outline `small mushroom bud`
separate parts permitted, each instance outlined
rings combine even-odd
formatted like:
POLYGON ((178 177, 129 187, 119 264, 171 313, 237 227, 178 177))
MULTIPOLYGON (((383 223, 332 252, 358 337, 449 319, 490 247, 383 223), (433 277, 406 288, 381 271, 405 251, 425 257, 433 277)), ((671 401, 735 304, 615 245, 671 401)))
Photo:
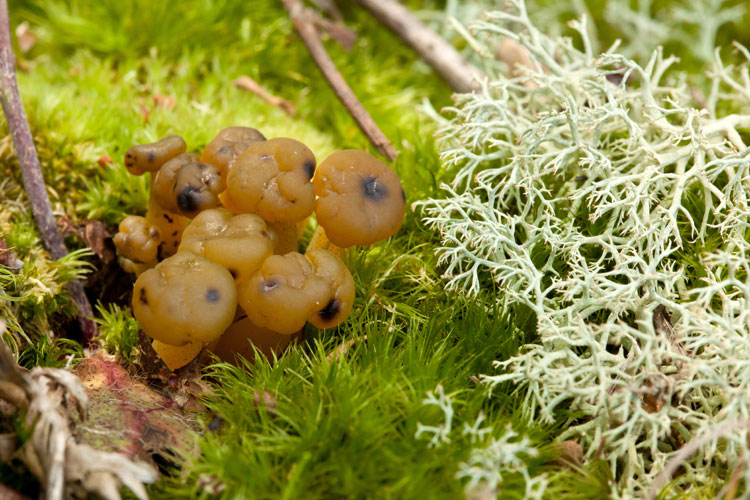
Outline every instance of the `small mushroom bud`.
POLYGON ((191 252, 180 252, 163 261, 153 268, 142 273, 135 282, 132 302, 134 315, 147 335, 156 340, 174 346, 181 346, 191 342, 210 342, 215 340, 232 324, 237 304, 236 287, 231 275, 225 268, 191 252))
POLYGON ((226 179, 226 175, 230 164, 251 145, 260 142, 267 140, 258 130, 249 127, 233 126, 221 130, 217 135, 206 147, 200 160, 214 165, 218 168, 222 178, 226 179))
POLYGON ((220 175, 216 166, 207 163, 193 162, 182 166, 177 172, 173 192, 176 198, 176 203, 180 213, 186 216, 191 217, 204 210, 221 205, 217 195, 224 191, 226 186, 225 182, 220 175))
POLYGON ((405 211, 405 195, 396 173, 385 164, 368 153, 356 150, 346 150, 333 153, 320 164, 313 180, 318 198, 315 203, 315 210, 318 223, 323 227, 328 238, 335 245, 344 248, 356 245, 368 245, 387 238, 396 233, 402 224, 405 211))
POLYGON ((130 173, 134 175, 141 175, 146 172, 156 172, 163 164, 186 151, 186 143, 181 137, 174 135, 170 135, 155 143, 138 145, 132 147, 126 152, 124 162, 125 166, 130 173))
POLYGON ((336 326, 347 319, 352 309, 355 293, 355 287, 353 278, 349 270, 341 259, 330 251, 320 249, 308 251, 305 256, 312 264, 315 270, 315 274, 326 279, 331 287, 333 294, 328 303, 309 318, 309 322, 318 328, 324 329, 336 326))
POLYGON ((122 220, 119 226, 119 231, 113 239, 119 256, 129 260, 136 264, 143 264, 156 260, 159 245, 161 242, 161 235, 159 229, 155 226, 148 222, 146 218, 139 216, 131 215, 122 220))
POLYGON ((315 189, 310 181, 314 173, 316 164, 313 153, 301 142, 287 138, 276 138, 251 145, 247 150, 235 159, 229 169, 226 194, 230 200, 227 206, 244 213, 256 213, 269 222, 297 222, 312 214, 315 197, 315 189))
POLYGON ((179 251, 189 251, 203 256, 225 267, 235 279, 236 283, 240 283, 250 277, 273 252, 273 247, 269 231, 262 218, 254 214, 234 215, 223 207, 204 211, 197 215, 184 231, 179 251))
POLYGON ((283 256, 273 255, 265 260, 258 271, 238 287, 238 296, 239 304, 254 324, 282 334, 291 334, 300 330, 311 316, 325 307, 333 296, 328 279, 316 275, 312 263, 299 253, 292 252, 283 256))

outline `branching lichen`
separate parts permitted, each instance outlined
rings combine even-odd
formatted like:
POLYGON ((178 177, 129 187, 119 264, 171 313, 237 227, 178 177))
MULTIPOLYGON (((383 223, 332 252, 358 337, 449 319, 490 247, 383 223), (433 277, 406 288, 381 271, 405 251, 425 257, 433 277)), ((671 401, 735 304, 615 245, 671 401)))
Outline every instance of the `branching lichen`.
MULTIPOLYGON (((451 287, 475 294, 491 279, 501 286, 497 301, 528 306, 535 314, 541 341, 511 359, 496 363, 501 373, 483 377, 488 384, 515 383, 525 390, 524 409, 529 417, 550 423, 561 418, 561 409, 574 416, 560 439, 577 439, 590 457, 601 450, 619 479, 613 493, 625 497, 644 491, 677 447, 721 423, 750 417, 750 276, 748 230, 750 226, 750 151, 746 146, 750 124, 750 83, 746 67, 725 67, 717 56, 706 108, 693 108, 691 95, 679 72, 670 69, 676 59, 656 50, 644 66, 612 49, 594 55, 584 22, 570 23, 582 40, 580 51, 570 39, 547 37, 530 22, 522 0, 512 0, 509 11, 488 13, 474 25, 472 45, 490 46, 498 36, 509 37, 527 49, 535 66, 516 78, 496 78, 484 83, 482 92, 458 96, 442 134, 444 163, 461 167, 442 198, 421 203, 425 223, 439 232, 444 244, 438 251, 451 287)), ((679 482, 687 488, 710 484, 713 474, 747 457, 745 433, 736 433, 711 442, 701 455, 687 461, 679 482)), ((750 470, 744 468, 744 481, 750 481, 750 470)), ((749 61, 748 50, 737 47, 749 61)))

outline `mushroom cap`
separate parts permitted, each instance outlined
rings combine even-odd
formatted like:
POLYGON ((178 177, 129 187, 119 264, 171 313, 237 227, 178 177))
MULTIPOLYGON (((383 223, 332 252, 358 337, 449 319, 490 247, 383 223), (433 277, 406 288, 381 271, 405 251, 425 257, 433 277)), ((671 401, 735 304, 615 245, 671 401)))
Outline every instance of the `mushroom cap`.
POLYGON ((166 259, 153 268, 142 273, 135 282, 132 302, 134 315, 147 335, 168 345, 181 346, 191 342, 210 342, 217 339, 232 323, 237 305, 236 287, 233 278, 225 268, 200 256, 186 250, 166 259))
POLYGON ((274 138, 250 146, 234 160, 229 169, 227 180, 227 193, 230 200, 229 204, 235 209, 245 213, 256 213, 269 222, 297 222, 310 215, 313 211, 315 196, 315 188, 310 182, 315 170, 315 158, 311 150, 301 142, 288 138, 274 138))
POLYGON ((312 263, 302 255, 296 252, 291 252, 283 256, 273 255, 265 260, 258 271, 238 287, 238 300, 240 305, 254 324, 282 334, 293 334, 303 327, 308 318, 325 307, 332 297, 332 291, 327 279, 316 275, 312 263))
POLYGON ((215 165, 224 179, 226 179, 226 175, 230 164, 251 145, 266 140, 262 133, 251 127, 233 126, 221 130, 217 135, 206 147, 200 160, 215 165))
POLYGON ((113 239, 119 256, 123 257, 135 264, 141 264, 151 262, 157 258, 158 248, 161 242, 161 234, 158 228, 150 223, 145 217, 131 215, 122 220, 119 226, 119 231, 113 239))
POLYGON ((254 214, 235 215, 222 207, 203 211, 197 215, 184 231, 181 244, 178 251, 188 251, 201 255, 226 268, 238 284, 246 280, 259 268, 264 260, 274 253, 270 232, 262 218, 254 214))
POLYGON ((204 210, 221 205, 217 195, 225 190, 226 185, 217 168, 213 164, 198 162, 193 162, 183 166, 177 171, 173 190, 180 213, 186 216, 191 217, 204 210))
POLYGON ((181 137, 174 135, 170 135, 155 143, 136 145, 128 149, 126 153, 124 162, 125 166, 130 173, 134 175, 141 175, 146 172, 156 172, 164 163, 186 151, 186 143, 181 137))
POLYGON ((151 189, 151 196, 161 208, 173 213, 179 213, 180 211, 174 191, 177 173, 182 167, 198 160, 198 156, 194 153, 183 153, 168 161, 158 170, 153 178, 151 189))
POLYGON ((352 309, 355 293, 355 285, 351 273, 342 260, 338 256, 327 250, 321 249, 315 249, 306 253, 306 257, 312 264, 316 275, 326 279, 333 292, 332 296, 328 303, 309 318, 309 322, 318 328, 324 329, 336 326, 347 319, 352 309))
POLYGON ((174 213, 178 213, 187 217, 192 217, 203 210, 221 205, 218 196, 227 187, 216 166, 207 163, 197 162, 198 156, 192 153, 185 153, 165 163, 156 174, 152 187, 152 194, 159 205, 164 209, 174 213))
POLYGON ((357 150, 343 150, 331 154, 319 165, 313 180, 317 197, 315 204, 315 211, 318 222, 324 229, 331 242, 340 247, 344 248, 356 245, 368 245, 387 238, 396 233, 402 224, 405 212, 405 194, 396 173, 381 161, 366 152, 357 150))

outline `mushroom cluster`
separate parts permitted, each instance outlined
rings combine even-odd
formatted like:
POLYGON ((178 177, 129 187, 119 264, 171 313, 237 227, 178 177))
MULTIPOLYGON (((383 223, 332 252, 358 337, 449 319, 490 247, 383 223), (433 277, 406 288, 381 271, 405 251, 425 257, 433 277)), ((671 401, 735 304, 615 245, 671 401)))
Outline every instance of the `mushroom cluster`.
POLYGON ((266 139, 259 131, 246 127, 230 127, 219 132, 200 155, 188 152, 185 140, 173 134, 153 144, 135 145, 125 154, 125 166, 132 175, 151 174, 151 193, 145 217, 134 215, 124 218, 114 239, 122 268, 137 275, 133 293, 133 312, 144 332, 153 339, 153 347, 172 371, 187 364, 206 347, 227 362, 239 355, 252 360, 254 347, 268 356, 285 348, 308 322, 319 328, 332 328, 348 318, 356 294, 352 275, 340 257, 341 248, 375 243, 398 232, 405 213, 405 196, 397 175, 386 165, 365 151, 347 150, 331 154, 318 167, 312 150, 291 137, 266 139), (304 254, 298 252, 301 231, 314 211, 319 226, 304 254))

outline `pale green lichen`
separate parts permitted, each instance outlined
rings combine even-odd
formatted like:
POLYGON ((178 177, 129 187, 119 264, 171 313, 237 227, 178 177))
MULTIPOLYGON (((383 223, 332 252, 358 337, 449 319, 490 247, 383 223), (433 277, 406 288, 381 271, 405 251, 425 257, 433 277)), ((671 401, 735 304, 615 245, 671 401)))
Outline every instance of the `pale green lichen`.
MULTIPOLYGON (((442 135, 444 164, 460 166, 454 182, 445 188, 445 197, 421 203, 425 223, 439 232, 444 244, 438 251, 451 287, 475 294, 493 279, 499 286, 498 301, 526 306, 535 313, 540 341, 509 360, 496 363, 501 373, 482 377, 489 385, 512 382, 525 391, 524 408, 529 418, 558 423, 564 409, 570 415, 569 428, 558 438, 579 440, 589 458, 603 452, 617 478, 612 495, 623 497, 642 494, 680 444, 721 424, 750 416, 750 265, 749 226, 750 150, 745 146, 750 125, 750 81, 746 64, 736 67, 723 65, 717 53, 705 108, 694 107, 694 94, 659 48, 643 66, 618 52, 617 46, 595 55, 584 21, 570 23, 580 36, 582 51, 569 39, 547 37, 530 22, 522 0, 513 0, 508 10, 488 13, 472 26, 472 43, 488 55, 499 37, 510 37, 526 49, 534 65, 515 78, 499 77, 484 81, 481 92, 458 96, 442 135)), ((748 455, 744 433, 734 433, 703 447, 703 453, 688 460, 677 483, 684 488, 698 488, 720 478, 748 455)), ((750 61, 749 51, 739 46, 740 56, 750 61)), ((750 482, 750 470, 744 468, 743 479, 750 482)))

